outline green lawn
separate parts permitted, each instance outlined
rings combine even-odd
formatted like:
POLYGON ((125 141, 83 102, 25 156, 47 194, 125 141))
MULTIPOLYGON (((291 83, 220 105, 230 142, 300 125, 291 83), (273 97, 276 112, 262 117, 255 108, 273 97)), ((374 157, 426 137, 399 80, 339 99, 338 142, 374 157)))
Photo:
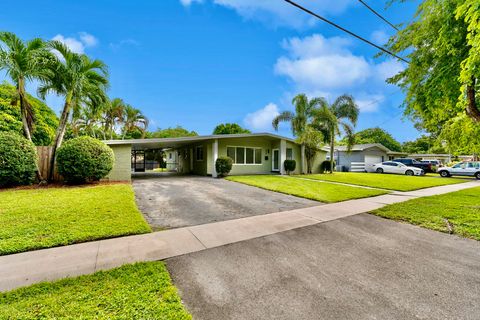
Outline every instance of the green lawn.
POLYGON ((292 195, 328 203, 373 196, 388 193, 381 190, 367 189, 319 182, 306 180, 290 177, 285 177, 266 175, 254 175, 252 176, 232 176, 225 178, 228 180, 242 183, 274 191, 292 195))
POLYGON ((448 228, 445 219, 447 219, 453 226, 454 233, 462 236, 480 240, 480 187, 476 187, 442 195, 420 198, 401 203, 390 205, 372 212, 374 214, 383 217, 400 221, 404 221, 427 228, 448 233, 448 228))
POLYGON ((412 176, 388 174, 366 173, 353 173, 337 172, 332 174, 315 174, 298 176, 301 177, 318 180, 331 181, 378 188, 401 191, 410 191, 425 188, 444 185, 460 183, 465 181, 464 179, 448 178, 441 178, 437 175, 436 177, 426 176, 412 176))
POLYGON ((123 266, 119 268, 89 275, 66 279, 54 282, 37 284, 5 293, 0 293, 0 319, 173 319, 192 319, 183 306, 175 288, 172 284, 167 270, 162 262, 150 262, 123 266))
POLYGON ((134 199, 134 194, 131 186, 127 184, 111 184, 98 186, 80 187, 46 188, 42 189, 9 190, 0 192, 0 255, 8 254, 49 247, 65 245, 98 239, 134 234, 150 232, 150 228, 137 208, 134 199))

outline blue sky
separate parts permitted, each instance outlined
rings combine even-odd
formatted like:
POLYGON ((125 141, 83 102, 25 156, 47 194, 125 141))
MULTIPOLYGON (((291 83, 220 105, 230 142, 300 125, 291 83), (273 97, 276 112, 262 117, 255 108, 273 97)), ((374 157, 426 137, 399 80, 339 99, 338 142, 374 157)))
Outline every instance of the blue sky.
MULTIPOLYGON (((109 66, 111 86, 108 93, 112 97, 119 97, 143 111, 150 120, 150 130, 181 125, 200 134, 210 134, 216 124, 224 122, 236 122, 256 132, 272 131, 271 120, 278 112, 292 109, 291 98, 302 91, 310 96, 324 96, 330 100, 343 93, 353 94, 361 109, 358 130, 374 126, 383 127, 401 141, 415 139, 419 134, 408 120, 402 120, 400 105, 404 96, 397 87, 385 84, 385 78, 401 69, 401 64, 387 57, 373 58, 378 51, 322 22, 315 20, 281 0, 152 0, 138 1, 88 0, 78 1, 28 0, 23 2, 8 1, 2 4, 0 29, 13 32, 25 39, 37 37, 63 40, 74 50, 104 60, 109 66)), ((355 0, 302 0, 298 2, 381 45, 393 31, 387 24, 380 20, 355 0)), ((386 10, 383 2, 371 0, 367 2, 394 23, 406 22, 412 19, 416 6, 416 1, 392 6, 386 10)), ((62 99, 51 95, 46 101, 57 111, 61 109, 62 99)), ((288 125, 280 127, 280 134, 290 135, 288 125)))

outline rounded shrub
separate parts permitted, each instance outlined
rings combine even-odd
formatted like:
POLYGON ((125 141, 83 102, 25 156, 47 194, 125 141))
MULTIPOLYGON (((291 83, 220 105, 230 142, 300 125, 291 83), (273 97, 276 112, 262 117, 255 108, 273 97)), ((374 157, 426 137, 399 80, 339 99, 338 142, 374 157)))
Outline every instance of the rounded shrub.
POLYGON ((90 137, 84 136, 66 141, 56 152, 56 160, 58 173, 63 176, 66 182, 73 183, 81 183, 97 181, 106 176, 112 169, 114 162, 114 154, 112 149, 100 141, 90 137))
POLYGON ((12 132, 0 132, 0 187, 19 185, 28 185, 34 183, 36 176, 36 164, 38 160, 36 149, 33 143, 19 134, 12 132))
POLYGON ((216 171, 219 177, 223 177, 225 176, 231 171, 233 163, 233 159, 232 159, 229 157, 221 156, 223 157, 218 157, 215 163, 215 165, 216 171))
POLYGON ((296 165, 296 161, 294 160, 285 160, 284 163, 284 168, 287 173, 290 174, 290 172, 291 172, 295 171, 296 165))
MULTIPOLYGON (((323 161, 320 165, 320 173, 324 173, 325 171, 329 171, 330 169, 330 161, 328 160, 323 161)), ((333 167, 335 168, 335 160, 333 163, 333 167)))

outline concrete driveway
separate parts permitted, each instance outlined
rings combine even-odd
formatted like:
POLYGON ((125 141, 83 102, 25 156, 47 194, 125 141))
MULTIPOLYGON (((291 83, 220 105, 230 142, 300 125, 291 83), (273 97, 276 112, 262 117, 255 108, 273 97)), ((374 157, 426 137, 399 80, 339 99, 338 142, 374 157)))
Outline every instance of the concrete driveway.
POLYGON ((366 213, 346 218, 199 252, 166 260, 167 266, 186 306, 195 319, 434 319, 480 319, 480 242, 466 239, 384 219, 366 213))
POLYGON ((172 228, 196 225, 245 217, 321 205, 322 203, 257 188, 221 179, 216 179, 209 177, 169 175, 140 175, 133 179, 133 186, 135 193, 137 205, 149 224, 154 228, 172 228))

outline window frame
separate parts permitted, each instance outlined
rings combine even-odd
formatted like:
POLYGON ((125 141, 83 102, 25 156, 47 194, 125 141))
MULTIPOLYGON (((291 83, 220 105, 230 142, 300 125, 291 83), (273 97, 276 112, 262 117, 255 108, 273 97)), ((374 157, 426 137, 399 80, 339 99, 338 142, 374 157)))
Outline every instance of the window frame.
POLYGON ((228 157, 228 148, 233 148, 235 149, 234 154, 235 154, 235 158, 231 160, 233 160, 233 165, 246 166, 259 166, 263 165, 263 147, 259 147, 241 146, 227 145, 226 148, 227 152, 226 152, 228 157), (242 148, 244 149, 244 153, 243 157, 244 163, 236 163, 237 149, 238 148, 242 148), (253 163, 246 163, 247 159, 247 149, 252 149, 253 151, 253 163), (260 163, 256 163, 256 150, 260 150, 260 163))
POLYGON ((197 162, 201 162, 204 161, 204 150, 203 145, 199 146, 196 146, 195 149, 195 158, 197 162), (201 149, 201 154, 202 156, 200 160, 198 156, 199 155, 198 150, 201 149))
POLYGON ((286 160, 295 160, 294 156, 294 152, 293 148, 286 148, 286 160), (291 154, 289 158, 288 154, 288 150, 291 150, 291 154))

